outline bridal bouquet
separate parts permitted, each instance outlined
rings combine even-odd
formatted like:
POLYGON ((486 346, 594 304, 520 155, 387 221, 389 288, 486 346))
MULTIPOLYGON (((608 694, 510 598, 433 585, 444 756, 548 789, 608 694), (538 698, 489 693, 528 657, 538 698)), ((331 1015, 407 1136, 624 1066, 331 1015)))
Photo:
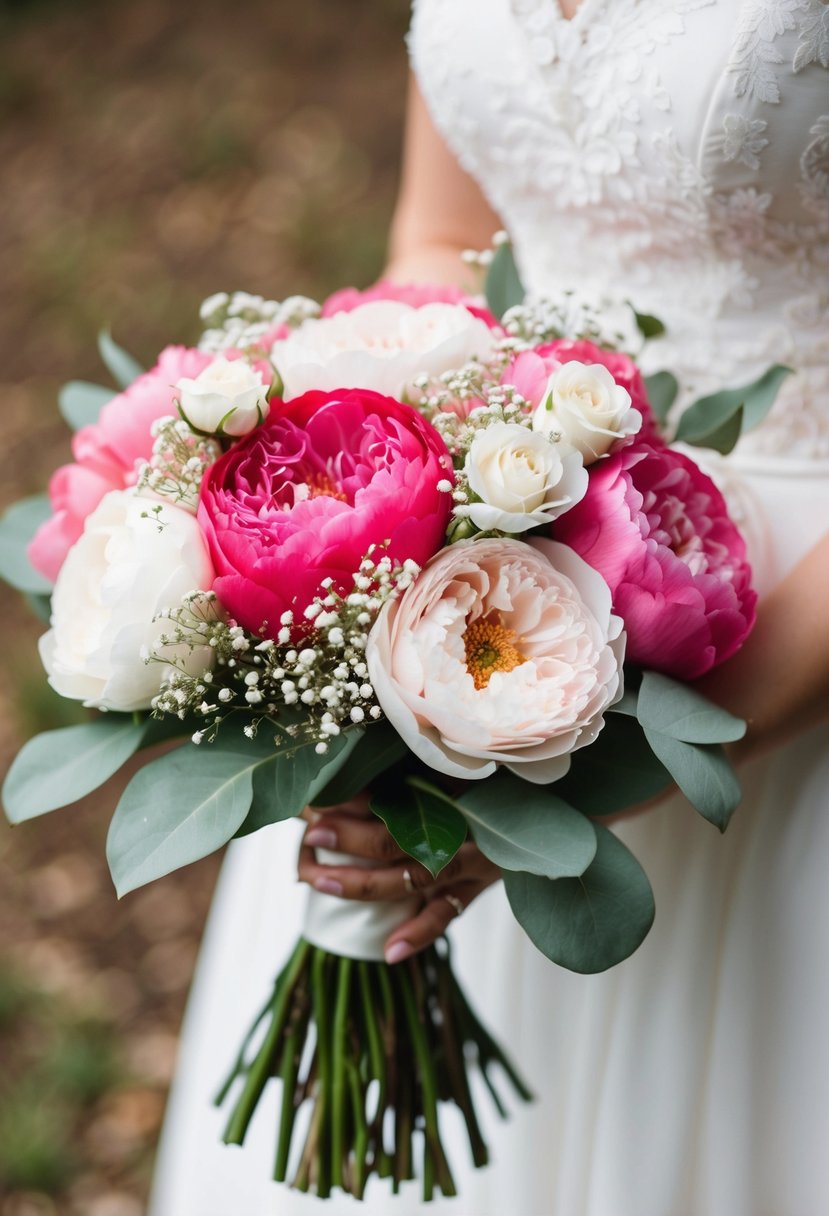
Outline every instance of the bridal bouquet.
MULTIPOLYGON (((755 603, 743 541, 716 486, 689 456, 664 438, 664 419, 678 388, 669 372, 644 381, 613 318, 569 298, 522 303, 507 248, 500 248, 489 275, 490 308, 450 290, 389 286, 339 293, 321 306, 298 296, 280 304, 239 293, 208 299, 199 348, 168 347, 146 373, 105 335, 101 352, 123 391, 75 382, 61 394, 62 410, 75 429, 72 463, 55 472, 46 497, 15 505, 0 526, 0 573, 50 613, 40 653, 52 687, 100 712, 87 723, 33 738, 14 761, 3 788, 7 815, 15 823, 69 804, 102 784, 136 752, 167 741, 130 780, 112 818, 107 857, 120 895, 253 831, 370 790, 370 805, 404 851, 439 879, 466 837, 501 868, 512 912, 538 948, 555 963, 584 973, 606 969, 627 957, 648 933, 654 910, 648 879, 624 845, 595 818, 640 802, 675 782, 704 817, 724 830, 740 790, 721 746, 745 728, 688 683, 737 651, 753 624, 755 603)), ((370 1175, 422 1179, 424 1198, 456 1192, 440 1136, 439 1106, 450 1100, 463 1112, 476 1165, 487 1159, 467 1073, 477 1066, 501 1111, 492 1065, 499 1065, 522 1098, 529 1093, 458 987, 444 942, 394 967, 383 962, 383 940, 419 903, 355 904, 314 890, 304 930, 238 1057, 219 1100, 231 1102, 226 1141, 240 1144, 267 1083, 282 1081, 275 1177, 325 1197, 337 1186, 361 1197, 370 1175)), ((725 448, 768 407, 785 369, 774 368, 758 383, 693 405, 683 413, 678 438, 725 448)))

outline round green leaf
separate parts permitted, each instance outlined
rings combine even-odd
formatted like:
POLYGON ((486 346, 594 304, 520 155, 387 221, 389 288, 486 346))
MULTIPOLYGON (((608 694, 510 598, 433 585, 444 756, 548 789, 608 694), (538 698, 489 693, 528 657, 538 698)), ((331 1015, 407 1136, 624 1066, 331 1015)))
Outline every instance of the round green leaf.
POLYGON ((574 753, 569 773, 555 785, 558 796, 586 815, 602 816, 620 811, 652 798, 671 785, 671 776, 656 757, 646 739, 642 728, 636 719, 623 712, 609 714, 597 739, 588 747, 574 753))
POLYGON ((637 717, 644 728, 660 732, 687 743, 708 744, 729 742, 741 739, 747 730, 745 722, 713 703, 693 688, 654 671, 645 671, 642 677, 637 706, 637 717))
POLYGON ((507 244, 500 245, 496 250, 486 276, 485 292, 487 305, 492 313, 499 319, 511 308, 523 302, 526 293, 517 270, 511 245, 507 244))
POLYGON ((598 848, 592 864, 580 877, 551 880, 530 874, 504 872, 504 885, 514 914, 534 944, 547 958, 573 971, 587 974, 603 971, 627 958, 642 942, 653 922, 654 906, 652 890, 643 869, 625 846, 606 828, 595 824, 598 848))
POLYGON ((501 773, 479 783, 464 794, 459 803, 478 847, 492 862, 507 870, 522 871, 551 878, 580 875, 589 867, 596 853, 596 836, 593 824, 583 815, 556 796, 549 787, 532 785, 510 774, 501 773))
POLYGON ((400 848, 424 866, 436 877, 454 856, 467 835, 467 824, 456 803, 442 791, 417 777, 408 777, 392 793, 387 787, 371 796, 370 808, 384 822, 400 848))
POLYGON ((85 381, 72 381, 62 387, 58 397, 59 409, 64 419, 73 430, 78 430, 97 421, 103 406, 114 397, 113 391, 109 388, 85 381))
POLYGON ((39 526, 51 516, 51 507, 47 495, 35 495, 18 502, 9 507, 0 519, 0 577, 19 591, 39 595, 52 593, 52 584, 32 566, 27 553, 27 548, 39 526))
POLYGON ((99 333, 98 340, 99 352, 104 363, 121 389, 126 389, 144 370, 138 362, 113 340, 109 332, 104 330, 99 333))
POLYGON ((690 802, 702 816, 723 831, 741 800, 742 792, 739 781, 722 747, 718 745, 699 745, 686 743, 661 732, 644 729, 648 744, 690 802))

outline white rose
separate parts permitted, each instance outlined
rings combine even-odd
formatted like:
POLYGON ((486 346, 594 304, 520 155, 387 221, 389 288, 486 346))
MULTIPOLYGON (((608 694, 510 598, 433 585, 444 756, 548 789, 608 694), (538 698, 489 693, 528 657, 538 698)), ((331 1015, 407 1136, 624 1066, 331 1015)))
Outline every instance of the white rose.
MULTIPOLYGON (((166 662, 145 662, 145 656, 171 628, 170 622, 154 619, 160 611, 179 607, 183 596, 195 589, 209 590, 215 575, 198 522, 190 512, 166 503, 157 513, 154 502, 129 490, 109 492, 87 519, 83 534, 70 550, 59 573, 52 599, 52 628, 40 639, 40 653, 52 687, 62 696, 83 701, 86 706, 125 712, 148 708, 170 670, 166 662)), ((164 650, 166 654, 193 675, 205 670, 212 664, 212 648, 182 645, 164 650)))
POLYGON ((477 432, 466 457, 465 470, 470 488, 483 501, 455 508, 455 516, 468 516, 479 529, 519 533, 554 519, 584 497, 588 484, 588 475, 579 452, 571 448, 562 449, 545 435, 514 423, 497 422, 477 432))
POLYGON ((432 378, 476 360, 486 361, 493 355, 494 341, 489 326, 460 305, 434 303, 417 308, 395 301, 373 301, 326 318, 309 319, 273 347, 272 358, 283 381, 285 401, 312 389, 367 388, 396 398, 413 389, 413 380, 424 374, 432 378))
POLYGON ((236 436, 247 434, 267 416, 269 409, 267 398, 268 385, 264 383, 261 374, 243 359, 229 360, 219 356, 194 379, 182 378, 176 384, 180 397, 180 407, 183 417, 197 430, 212 434, 221 433, 236 436))
POLYGON ((586 465, 607 454, 615 442, 638 432, 642 423, 642 415, 632 406, 629 391, 616 383, 608 369, 600 364, 585 364, 570 360, 551 375, 543 398, 533 415, 533 429, 542 433, 559 432, 564 440, 581 453, 586 465))

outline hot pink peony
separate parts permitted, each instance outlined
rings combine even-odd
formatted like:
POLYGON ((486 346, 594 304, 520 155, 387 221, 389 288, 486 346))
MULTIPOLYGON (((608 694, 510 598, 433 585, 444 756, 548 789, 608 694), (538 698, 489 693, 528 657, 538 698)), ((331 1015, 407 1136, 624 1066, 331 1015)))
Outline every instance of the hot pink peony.
POLYGON ((721 492, 693 461, 673 448, 636 445, 592 466, 587 496, 554 523, 554 537, 570 546, 603 575, 612 590, 614 609, 623 617, 628 637, 628 657, 635 663, 686 679, 695 679, 737 651, 754 623, 756 599, 743 538, 730 518, 721 492))
POLYGON ((399 284, 382 280, 367 289, 346 288, 338 291, 326 299, 322 306, 321 315, 327 317, 343 312, 351 311, 363 304, 380 300, 400 302, 416 308, 432 303, 462 304, 475 316, 483 320, 492 328, 500 328, 500 324, 491 312, 478 304, 458 287, 428 284, 399 284))
POLYGON ((536 408, 545 396, 550 376, 565 363, 576 361, 585 364, 600 364, 608 369, 616 383, 628 391, 633 406, 642 416, 642 425, 637 438, 654 446, 662 442, 658 426, 650 407, 643 379, 638 367, 630 357, 620 352, 606 350, 587 340, 558 339, 518 355, 504 372, 503 381, 514 386, 536 408))
POLYGON ((333 392, 310 392, 287 403, 272 401, 269 420, 234 446, 208 470, 203 482, 198 517, 208 542, 217 577, 213 587, 221 603, 238 622, 252 631, 275 635, 287 608, 301 614, 319 592, 322 580, 330 577, 341 592, 350 588, 354 574, 371 546, 390 541, 385 551, 394 559, 423 563, 441 547, 451 508, 451 495, 437 488, 439 481, 452 479, 451 460, 440 436, 415 410, 391 398, 364 389, 333 392))
POLYGON ((54 515, 40 527, 29 547, 29 557, 34 567, 51 580, 55 580, 68 551, 81 535, 85 521, 107 492, 134 484, 137 478, 137 465, 151 456, 153 440, 150 427, 158 418, 174 413, 175 382, 182 377, 196 377, 215 357, 186 347, 170 346, 161 352, 157 364, 104 406, 97 422, 78 431, 73 439, 72 450, 75 461, 56 470, 50 482, 49 492, 54 515))

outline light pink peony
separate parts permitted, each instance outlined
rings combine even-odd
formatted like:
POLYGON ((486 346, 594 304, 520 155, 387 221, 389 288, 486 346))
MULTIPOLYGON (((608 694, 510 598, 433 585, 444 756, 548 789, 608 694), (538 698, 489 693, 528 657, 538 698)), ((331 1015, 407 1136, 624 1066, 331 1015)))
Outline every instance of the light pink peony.
POLYGON ((591 467, 587 496, 553 524, 555 538, 570 546, 604 576, 613 593, 614 609, 623 617, 628 635, 628 656, 631 661, 685 679, 695 679, 737 651, 754 623, 756 599, 744 541, 728 514, 726 503, 713 482, 692 460, 674 449, 636 444, 591 467))
POLYGON ((398 284, 383 279, 369 288, 361 290, 352 287, 339 290, 325 300, 321 310, 321 317, 328 317, 340 312, 349 312, 363 304, 380 300, 392 300, 417 308, 433 303, 461 304, 475 316, 485 321, 491 328, 500 329, 500 323, 492 313, 459 288, 454 286, 415 283, 398 284))
POLYGON ((68 551, 81 535, 85 521, 107 492, 134 484, 137 478, 137 466, 152 454, 151 426, 158 418, 175 413, 174 398, 177 394, 174 385, 181 377, 196 377, 216 356, 179 346, 170 346, 161 352, 157 364, 104 406, 97 422, 78 431, 71 442, 75 463, 61 466, 53 475, 48 488, 54 515, 40 527, 29 547, 29 557, 34 567, 51 580, 55 580, 68 551))
POLYGON ((606 350, 587 340, 558 339, 518 355, 507 368, 502 378, 504 383, 513 385, 535 407, 539 406, 546 393, 550 376, 566 363, 575 361, 585 364, 602 364, 611 374, 615 382, 629 393, 632 405, 642 415, 642 425, 636 439, 655 445, 662 442, 658 426, 651 409, 642 376, 637 366, 630 357, 620 352, 606 350))
POLYGON ((621 620, 611 614, 611 596, 605 581, 572 551, 549 540, 536 540, 530 545, 513 539, 486 539, 456 543, 438 554, 401 597, 384 605, 371 631, 366 653, 370 677, 383 712, 412 751, 431 768, 454 777, 478 779, 492 774, 499 762, 533 783, 548 783, 566 774, 571 751, 593 742, 602 727, 604 711, 621 696, 624 643, 621 620))
POLYGON ((409 558, 422 565, 442 545, 452 503, 450 494, 437 488, 439 482, 452 479, 451 459, 440 436, 415 410, 393 399, 365 390, 342 390, 334 393, 310 392, 287 403, 272 400, 270 418, 213 464, 203 480, 198 516, 209 545, 217 576, 213 588, 226 610, 247 629, 274 637, 287 608, 301 614, 319 593, 322 580, 330 577, 341 592, 348 590, 361 561, 371 546, 390 541, 385 552, 398 561, 409 558))

